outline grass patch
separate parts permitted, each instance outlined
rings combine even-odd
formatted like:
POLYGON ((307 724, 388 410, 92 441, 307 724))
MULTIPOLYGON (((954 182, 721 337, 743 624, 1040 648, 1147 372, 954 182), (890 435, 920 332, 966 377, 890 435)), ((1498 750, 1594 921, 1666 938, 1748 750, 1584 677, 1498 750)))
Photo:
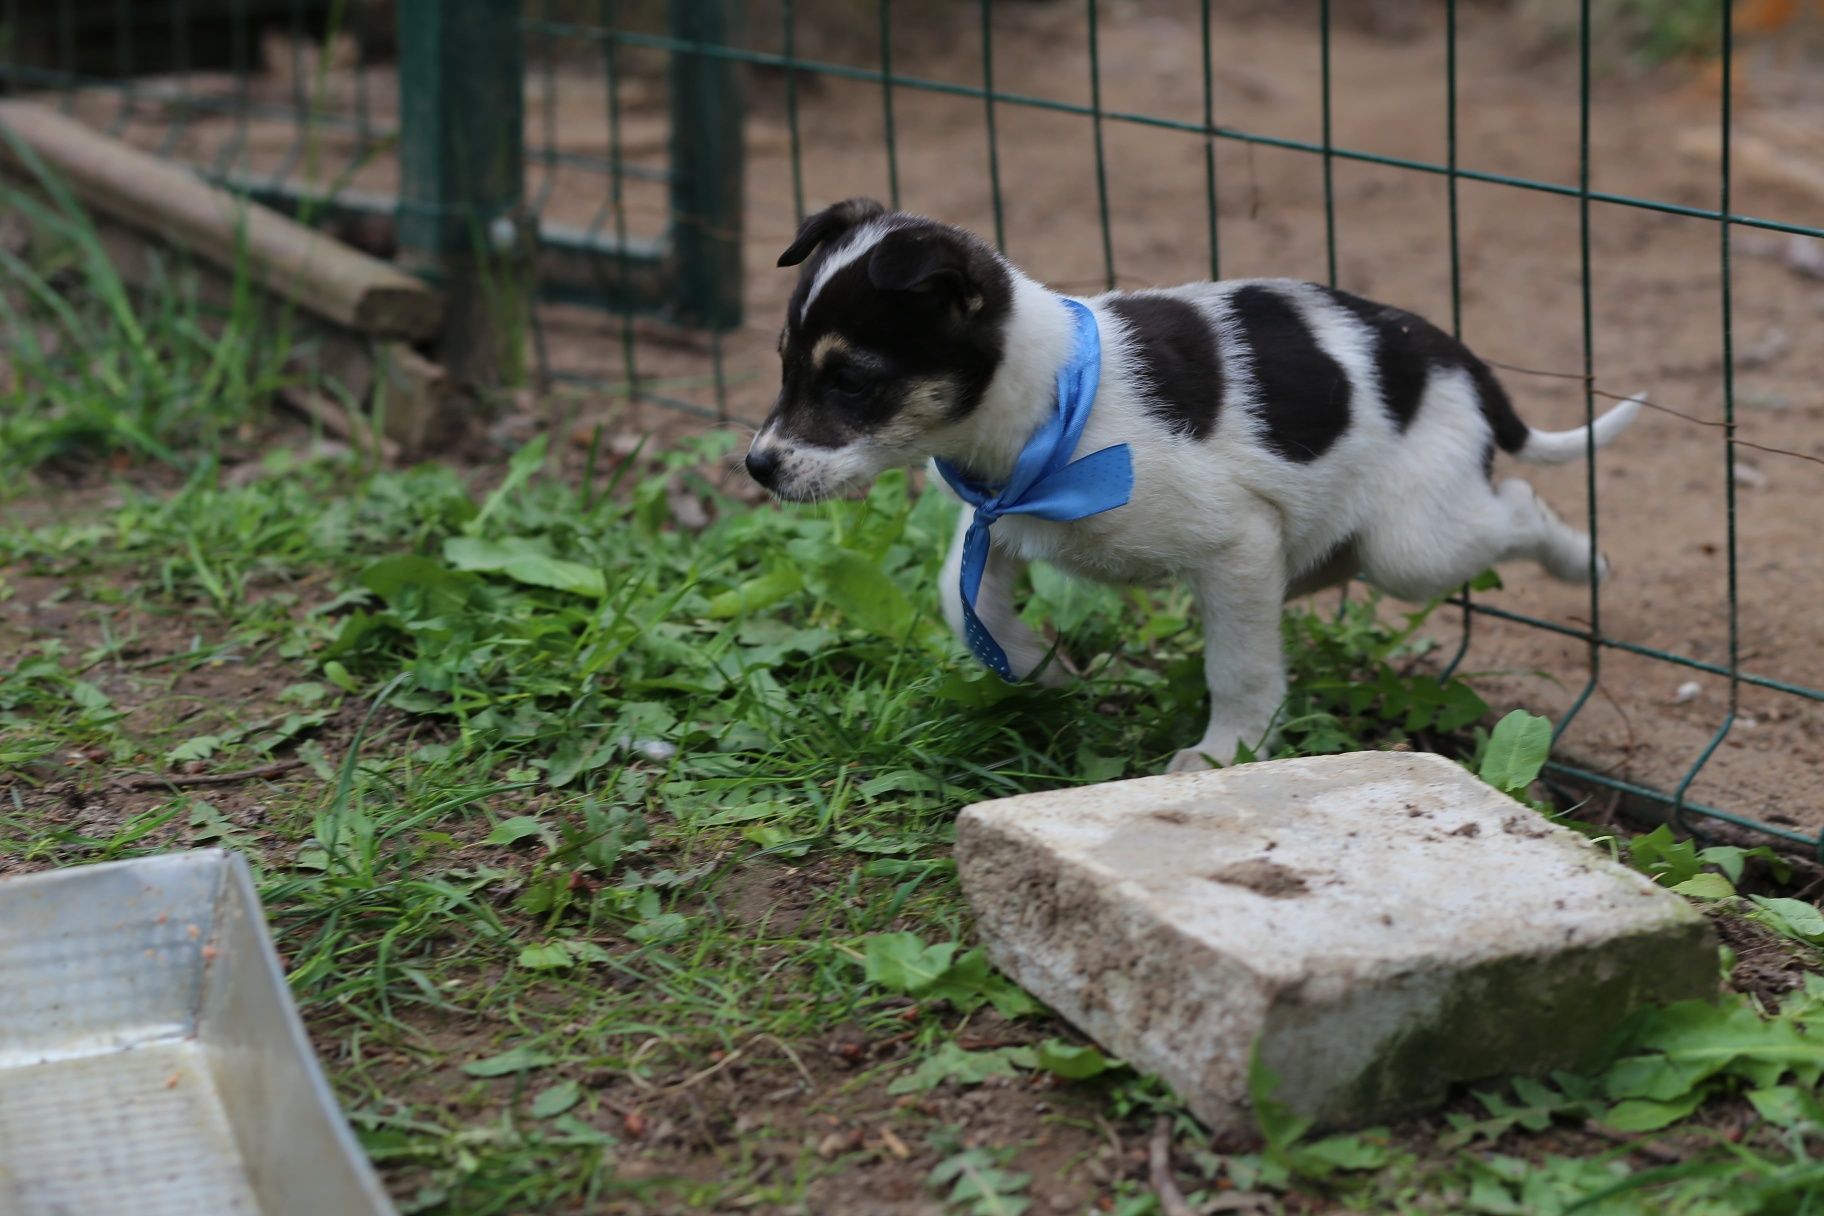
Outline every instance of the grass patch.
POLYGON ((233 289, 218 307, 206 304, 194 274, 178 261, 155 264, 149 292, 130 292, 79 202, 23 148, 17 148, 36 169, 35 189, 0 183, 0 211, 12 214, 34 236, 28 253, 0 247, 0 446, 0 472, 15 473, 96 458, 149 459, 177 469, 191 469, 217 452, 225 437, 251 422, 278 387, 300 379, 285 368, 293 357, 285 310, 263 310, 245 273, 233 276, 233 289))
MULTIPOLYGON (((0 728, 21 781, 0 811, 0 849, 33 863, 93 860, 189 842, 226 841, 251 852, 297 994, 368 1147, 413 1211, 492 1212, 650 1204, 787 1210, 859 1177, 868 1146, 805 1131, 804 1105, 889 1130, 918 1168, 920 1190, 964 1210, 1018 1210, 1042 1134, 1097 1148, 1096 1117, 1132 1125, 1165 1111, 1208 1186, 1383 1209, 1395 1194, 1464 1211, 1635 1211, 1630 1196, 1736 1202, 1747 1169, 1778 1212, 1807 1168, 1769 1146, 1804 1146, 1817 1071, 1707 1072, 1657 1107, 1700 1122, 1719 1102, 1768 1110, 1752 1162, 1727 1138, 1688 1150, 1706 1168, 1663 1177, 1629 1167, 1626 1145, 1534 1161, 1538 1178, 1487 1153, 1415 1151, 1390 1131, 1227 1154, 1208 1144, 1167 1093, 1076 1042, 972 950, 948 852, 955 806, 984 797, 1156 771, 1203 714, 1200 667, 1186 604, 1178 596, 1084 590, 1038 577, 1034 612, 1064 623, 1091 676, 1074 692, 1004 685, 960 657, 925 608, 953 508, 890 475, 863 501, 801 511, 740 508, 692 472, 724 454, 718 440, 578 482, 549 470, 535 443, 485 495, 439 467, 352 477, 348 465, 271 457, 261 478, 231 488, 206 469, 169 498, 134 494, 107 516, 0 534, 8 578, 59 582, 101 622, 136 621, 140 639, 181 620, 185 644, 144 656, 132 642, 35 637, 0 678, 0 728), (249 802, 173 786, 101 832, 47 812, 61 783, 94 790, 122 770, 235 772, 278 758, 302 762, 249 802), (975 1095, 1054 1094, 1089 1130, 1027 1120, 1012 1138, 981 1141, 957 1106, 975 1095), (273 673, 237 712, 171 713, 172 667, 204 673, 231 665, 273 673), (681 483, 713 502, 710 525, 689 533, 668 519, 667 492, 681 483), (692 1146, 683 1113, 714 1095, 729 1104, 692 1146), (743 1103, 767 1114, 740 1126, 743 1103)), ((1360 597, 1336 613, 1289 613, 1295 677, 1288 751, 1422 743, 1471 728, 1487 711, 1469 687, 1409 671, 1423 614, 1395 619, 1360 597)), ((1568 1082, 1565 1089, 1492 1092, 1453 1129, 1459 1144, 1518 1149, 1621 1099, 1568 1082)), ((1681 889, 1733 902, 1792 938, 1813 927, 1786 901, 1737 896, 1735 882, 1770 858, 1680 844, 1662 833, 1634 845, 1642 865, 1681 889)), ((1489 779, 1523 793, 1544 753, 1538 728, 1521 714, 1478 749, 1489 779)), ((1138 1213, 1152 1198, 1118 1160, 1102 1180, 1079 1162, 1078 1185, 1138 1213)), ((1815 990, 1773 1022, 1739 1005, 1724 1029, 1807 1025, 1815 990)))

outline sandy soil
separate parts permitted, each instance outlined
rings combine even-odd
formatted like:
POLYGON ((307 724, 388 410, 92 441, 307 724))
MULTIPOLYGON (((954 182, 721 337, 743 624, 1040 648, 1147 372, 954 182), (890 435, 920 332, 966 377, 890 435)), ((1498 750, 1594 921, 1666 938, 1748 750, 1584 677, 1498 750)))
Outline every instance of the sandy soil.
MULTIPOLYGON (((1726 667, 1730 648, 1729 480, 1724 463, 1719 235, 1706 221, 1597 203, 1590 211, 1593 359, 1600 388, 1639 391, 1697 421, 1653 412, 1601 459, 1594 479, 1603 544, 1619 573, 1598 599, 1518 567, 1485 603, 1581 630, 1597 619, 1608 637, 1726 667)), ((1734 503, 1740 609, 1734 620, 1743 671, 1824 687, 1824 551, 1816 537, 1824 475, 1824 345, 1824 282, 1796 271, 1784 237, 1739 232, 1732 280, 1738 437, 1812 459, 1740 449, 1734 503)), ((1467 181, 1459 190, 1463 336, 1487 359, 1574 374, 1584 359, 1577 200, 1467 181)), ((1464 167, 1561 183, 1577 182, 1579 109, 1575 54, 1499 9, 1471 4, 1461 13, 1459 143, 1464 167)), ((1716 206, 1716 92, 1703 71, 1602 63, 1589 126, 1592 188, 1697 207, 1716 206)), ((1092 124, 1080 117, 1002 105, 996 108, 1008 254, 1032 273, 1068 291, 1099 290, 1104 276, 1092 124)), ((1678 786, 1729 715, 1728 680, 1612 649, 1601 653, 1600 681, 1565 735, 1563 754, 1603 772, 1661 790, 1678 786)), ((1437 176, 1338 160, 1334 164, 1337 285, 1450 322, 1447 185, 1437 176)), ((1210 273, 1201 139, 1112 120, 1104 125, 1113 260, 1121 286, 1179 282, 1210 273)), ((1340 23, 1332 43, 1335 145, 1436 162, 1446 157, 1442 19, 1408 5, 1402 35, 1340 23)), ((747 324, 719 342, 731 413, 756 418, 772 395, 776 325, 793 276, 771 268, 796 223, 782 76, 757 71, 751 85, 746 230, 747 324)), ((1689 786, 1690 798, 1790 827, 1824 830, 1824 711, 1816 701, 1744 685, 1733 728, 1689 786)), ((1323 163, 1317 156, 1217 141, 1221 273, 1326 277, 1323 163)), ((1271 136, 1321 139, 1321 94, 1314 4, 1272 15, 1223 15, 1216 33, 1218 122, 1271 136)), ((982 103, 899 88, 893 97, 901 203, 991 233, 993 211, 982 103)), ((1104 106, 1195 121, 1202 110, 1202 70, 1194 5, 1104 2, 1100 46, 1104 106)), ((889 190, 879 86, 808 78, 798 88, 806 203, 889 190)), ((1592 669, 1584 641, 1481 617, 1465 662, 1492 699, 1559 717, 1580 696, 1592 669)), ((1086 104, 1090 91, 1086 28, 1079 6, 1007 3, 995 6, 996 86, 1086 104)), ((561 58, 549 86, 539 73, 528 83, 528 140, 582 156, 606 153, 606 92, 596 63, 561 58)), ((982 79, 975 26, 958 18, 954 42, 931 36, 924 6, 900 5, 898 71, 971 85, 982 79)), ((636 357, 641 378, 706 405, 713 347, 700 337, 641 322, 636 357)), ((553 366, 615 380, 625 377, 618 320, 566 309, 545 318, 553 366)), ((1749 42, 1742 58, 1741 130, 1768 121, 1818 125, 1817 100, 1782 95, 1776 44, 1749 42)), ((533 168, 530 185, 550 222, 606 224, 604 179, 589 170, 533 168)), ((1824 200, 1748 166, 1735 183, 1736 211, 1816 224, 1824 200)), ((1503 377, 1526 418, 1548 428, 1576 425, 1585 407, 1576 381, 1508 372, 1503 377)), ((622 88, 629 159, 661 166, 665 131, 658 88, 636 74, 622 88)), ((349 167, 350 140, 327 136, 315 153, 320 173, 362 190, 391 191, 396 166, 382 153, 349 167)), ((868 43, 816 35, 836 26, 834 3, 801 3, 802 52, 872 66, 868 43)), ((245 167, 266 171, 300 161, 286 124, 254 122, 245 135, 245 167)), ((1584 468, 1527 472, 1560 513, 1577 520, 1591 511, 1584 468)), ((665 214, 661 186, 628 183, 627 227, 656 234, 665 214)), ((209 159, 241 130, 226 118, 190 124, 176 150, 209 159)), ((375 124, 389 123, 390 69, 371 68, 365 90, 375 124)), ((329 109, 353 104, 353 75, 329 73, 329 109)), ((151 106, 127 133, 146 140, 166 129, 151 106)), ((255 86, 284 102, 291 86, 275 74, 255 86)), ((1437 633, 1447 654, 1456 643, 1455 613, 1437 633)), ((664 414, 648 406, 636 424, 665 427, 664 414)))

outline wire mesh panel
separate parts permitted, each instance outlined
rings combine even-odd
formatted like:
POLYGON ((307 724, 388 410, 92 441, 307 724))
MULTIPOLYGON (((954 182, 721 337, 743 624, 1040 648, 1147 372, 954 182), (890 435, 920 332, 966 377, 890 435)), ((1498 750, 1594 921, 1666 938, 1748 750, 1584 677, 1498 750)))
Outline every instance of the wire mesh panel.
MULTIPOLYGON (((1602 458, 1537 480, 1616 559, 1624 580, 1584 590, 1518 588, 1454 597, 1459 626, 1440 652, 1446 669, 1497 666, 1518 700, 1553 705, 1563 755, 1604 755, 1603 763, 1554 763, 1556 777, 1658 803, 1683 825, 1716 820, 1824 850, 1824 808, 1800 773, 1824 750, 1824 678, 1806 615, 1777 612, 1755 591, 1818 547, 1793 520, 1824 484, 1812 408, 1776 409, 1760 399, 1806 390, 1801 367, 1739 392, 1743 367, 1765 367, 1780 325, 1814 303, 1765 254, 1824 268, 1823 231, 1799 195, 1761 188, 1743 205, 1736 16, 1722 3, 1707 39, 1714 69, 1665 82, 1618 67, 1600 2, 1565 0, 1552 40, 1516 54, 1511 15, 1486 5, 1421 5, 1397 38, 1363 34, 1361 7, 1311 0, 1266 8, 1216 0, 1059 0, 1045 4, 969 0, 523 1, 523 212, 539 235, 540 310, 534 337, 541 366, 560 385, 719 419, 756 420, 777 384, 774 340, 792 275, 770 267, 808 209, 864 193, 976 228, 1037 278, 1075 294, 1233 274, 1314 278, 1432 316, 1494 364, 1536 425, 1573 426, 1644 387, 1656 411, 1602 458), (1773 469, 1786 516, 1741 498, 1762 463, 1773 469), (1683 480, 1626 453, 1637 442, 1683 480), (608 306, 612 321, 567 307, 608 306)), ((133 5, 132 27, 170 44, 155 67, 132 36, 111 51, 106 4, 0 2, 9 39, 6 78, 14 88, 61 88, 62 105, 271 198, 330 195, 321 215, 338 225, 397 214, 398 72, 364 5, 237 2, 133 5), (195 58, 206 11, 229 30, 212 67, 195 58)))
MULTIPOLYGON (((782 145, 752 159, 748 229, 764 236, 750 246, 751 263, 763 266, 808 208, 862 191, 977 226, 1028 268, 1060 289, 1081 292, 1220 274, 1237 260, 1251 273, 1294 273, 1362 291, 1375 287, 1351 272, 1350 246, 1379 238, 1361 184, 1396 177, 1436 180, 1437 222, 1409 255, 1429 262, 1438 281, 1429 310, 1485 352, 1490 348, 1465 326, 1473 274, 1491 280, 1527 270, 1527 250, 1495 251, 1507 262, 1493 275, 1489 248, 1466 241, 1463 216, 1496 194, 1540 211, 1569 207, 1572 238, 1544 296, 1570 359, 1504 363, 1510 383, 1560 379, 1577 393, 1570 424, 1588 420, 1620 393, 1603 370, 1605 298, 1598 290, 1599 256, 1616 224, 1672 223, 1711 233, 1709 286, 1718 350, 1714 390, 1689 412, 1657 407, 1712 449, 1710 478, 1693 489, 1720 520, 1721 645, 1679 648, 1619 634, 1604 617, 1606 591, 1593 581, 1581 606, 1552 615, 1517 608, 1508 596, 1459 595, 1461 632, 1444 666, 1455 671, 1474 653, 1479 620, 1543 631, 1581 649, 1581 674, 1554 673, 1566 685, 1556 733, 1572 732, 1607 694, 1604 673, 1617 654, 1723 682, 1722 699, 1691 752, 1662 777, 1636 779, 1626 767, 1555 763, 1557 776, 1659 803, 1686 827, 1698 816, 1824 848, 1824 834, 1800 817, 1777 823, 1730 806, 1726 781, 1709 801, 1696 795, 1705 770, 1743 723, 1742 690, 1776 693, 1808 707, 1824 699, 1817 672, 1743 662, 1737 449, 1816 464, 1816 455, 1740 435, 1735 387, 1732 233, 1743 230, 1817 239, 1824 229, 1800 220, 1741 213, 1732 202, 1732 12, 1718 8, 1719 80, 1710 104, 1716 163, 1709 187, 1662 197, 1602 171, 1610 140, 1592 140, 1603 103, 1602 38, 1588 0, 1574 6, 1568 69, 1543 83, 1569 101, 1570 123, 1532 140, 1557 172, 1515 171, 1485 153, 1465 159, 1458 4, 1443 4, 1424 56, 1438 154, 1429 156, 1353 144, 1337 132, 1361 128, 1334 65, 1336 24, 1328 0, 1302 5, 1305 78, 1316 77, 1316 114, 1259 127, 1222 121, 1217 107, 1225 83, 1265 95, 1255 112, 1289 108, 1295 97, 1223 40, 1235 14, 1210 2, 1125 8, 1113 23, 1097 0, 1051 6, 1048 14, 986 0, 918 9, 884 0, 864 6, 781 0, 773 22, 754 23, 739 40, 707 45, 620 23, 601 31, 610 47, 720 56, 759 72, 783 119, 782 145), (1261 164, 1271 154, 1276 179, 1294 175, 1289 158, 1315 164, 1312 251, 1294 266, 1261 265, 1224 248, 1224 230, 1238 211, 1251 223, 1264 209, 1261 164), (1145 153, 1189 165, 1168 194, 1135 203, 1124 168, 1145 153), (1134 80, 1165 71, 1191 80, 1188 113, 1151 108, 1134 80), (1016 127, 1015 160, 1069 159, 1076 173, 1065 196, 1009 164, 1009 127, 1016 127), (1169 207, 1174 243, 1189 237, 1188 212, 1201 212, 1199 250, 1176 244, 1162 257, 1133 232, 1158 222, 1156 207, 1169 207), (918 145, 924 131, 979 129, 979 156, 954 157, 964 140, 946 136, 941 165, 918 145), (1008 83, 1008 29, 1044 44, 1036 64, 1027 50, 1019 83, 1008 83), (1163 31, 1150 61, 1136 63, 1132 27, 1151 21, 1163 31), (1068 233, 1066 255, 1034 226, 1068 233), (932 22, 941 22, 941 49, 930 48, 932 22)), ((771 359, 762 346, 787 286, 780 278, 749 292, 754 332, 716 350, 715 412, 754 419, 770 397, 771 359)), ((1580 479, 1587 529, 1602 544, 1606 483, 1593 449, 1580 479)), ((780 134, 758 116, 749 126, 750 146, 780 134)))

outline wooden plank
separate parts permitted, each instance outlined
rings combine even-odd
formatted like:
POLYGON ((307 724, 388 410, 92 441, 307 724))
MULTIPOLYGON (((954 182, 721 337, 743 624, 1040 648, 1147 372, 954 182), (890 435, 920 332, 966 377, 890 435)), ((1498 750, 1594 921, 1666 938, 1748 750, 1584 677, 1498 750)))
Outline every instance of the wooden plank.
POLYGON ((29 101, 0 102, 0 137, 0 159, 26 164, 13 140, 28 148, 89 207, 122 223, 153 234, 231 272, 244 262, 255 284, 339 326, 375 337, 423 340, 440 333, 445 310, 441 294, 393 266, 341 244, 271 210, 203 182, 188 171, 158 159, 71 118, 29 101))
POLYGON ((427 359, 403 342, 376 342, 372 347, 375 381, 372 407, 388 439, 409 455, 445 449, 461 436, 467 398, 453 376, 444 366, 427 359))

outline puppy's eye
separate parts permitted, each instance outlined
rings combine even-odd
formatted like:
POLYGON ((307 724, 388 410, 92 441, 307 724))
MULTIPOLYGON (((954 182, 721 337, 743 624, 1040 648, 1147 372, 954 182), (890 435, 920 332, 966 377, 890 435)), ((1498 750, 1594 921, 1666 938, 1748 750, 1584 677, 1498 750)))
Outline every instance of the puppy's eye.
POLYGON ((839 396, 852 398, 864 395, 870 386, 869 380, 855 368, 845 365, 833 369, 827 377, 826 384, 829 390, 839 396))

